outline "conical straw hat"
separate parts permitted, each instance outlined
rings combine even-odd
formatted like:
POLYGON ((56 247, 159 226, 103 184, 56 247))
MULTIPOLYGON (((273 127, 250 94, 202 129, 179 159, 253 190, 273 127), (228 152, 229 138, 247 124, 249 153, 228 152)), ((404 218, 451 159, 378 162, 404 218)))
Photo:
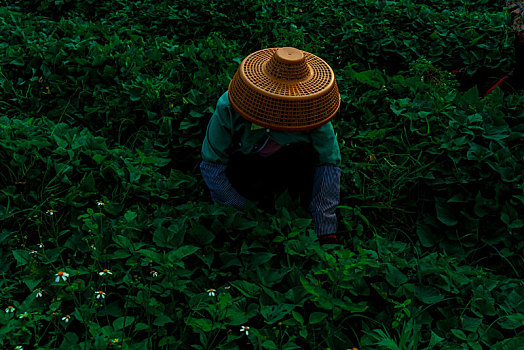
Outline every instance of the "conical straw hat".
POLYGON ((254 52, 245 58, 241 63, 229 85, 228 94, 230 102, 235 110, 244 118, 260 126, 276 130, 300 131, 316 128, 328 122, 334 117, 340 106, 340 97, 334 74, 330 66, 320 58, 310 53, 291 47, 269 48, 254 52))

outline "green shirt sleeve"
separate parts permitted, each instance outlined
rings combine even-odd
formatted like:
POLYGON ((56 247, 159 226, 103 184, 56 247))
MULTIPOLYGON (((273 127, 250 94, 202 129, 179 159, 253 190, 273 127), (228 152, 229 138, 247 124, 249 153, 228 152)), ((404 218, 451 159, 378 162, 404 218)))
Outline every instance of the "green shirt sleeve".
POLYGON ((319 166, 330 165, 339 166, 341 162, 341 156, 339 147, 333 127, 331 122, 328 122, 320 127, 312 130, 310 135, 312 144, 317 151, 319 155, 319 166))
MULTIPOLYGON (((243 124, 238 122, 240 117, 234 110, 229 101, 227 91, 219 99, 217 103, 216 108, 208 124, 206 134, 202 147, 202 159, 207 162, 222 164, 227 164, 230 158, 229 156, 235 148, 239 149, 245 153, 250 151, 258 139, 264 135, 263 129, 254 131, 247 128, 242 128, 243 124), (240 136, 237 135, 238 140, 234 139, 233 135, 238 132, 240 136)), ((341 157, 339 147, 331 121, 317 128, 309 131, 296 132, 292 131, 268 131, 267 135, 283 146, 297 142, 310 142, 319 155, 319 166, 328 165, 339 166, 341 162, 341 157)), ((245 125, 249 123, 242 119, 245 125)))
POLYGON ((226 91, 220 98, 217 103, 216 108, 208 124, 205 138, 204 139, 202 147, 202 159, 205 161, 214 163, 225 164, 229 161, 229 152, 232 146, 232 143, 234 127, 233 123, 234 119, 232 107, 230 106, 226 91))

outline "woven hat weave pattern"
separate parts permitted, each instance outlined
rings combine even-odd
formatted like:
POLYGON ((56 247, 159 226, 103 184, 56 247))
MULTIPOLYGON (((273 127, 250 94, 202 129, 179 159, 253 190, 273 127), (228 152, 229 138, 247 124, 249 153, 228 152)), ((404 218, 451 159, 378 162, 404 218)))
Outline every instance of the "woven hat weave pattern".
POLYGON ((334 117, 340 106, 340 97, 334 74, 330 66, 320 58, 310 53, 291 47, 269 48, 254 52, 245 58, 240 65, 229 85, 228 94, 230 102, 235 110, 244 118, 260 126, 276 130, 300 131, 316 128, 328 122, 334 117))

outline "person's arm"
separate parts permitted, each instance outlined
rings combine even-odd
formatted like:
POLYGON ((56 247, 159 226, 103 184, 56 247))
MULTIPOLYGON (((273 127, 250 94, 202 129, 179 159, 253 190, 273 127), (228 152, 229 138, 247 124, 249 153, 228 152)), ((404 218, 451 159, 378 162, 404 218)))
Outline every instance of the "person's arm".
POLYGON ((312 200, 309 208, 311 212, 317 237, 335 234, 337 233, 337 218, 335 212, 340 200, 340 182, 341 172, 340 168, 333 165, 325 165, 316 167, 312 195, 312 200))
POLYGON ((234 126, 234 113, 229 103, 227 93, 224 93, 217 102, 216 108, 208 124, 202 148, 202 161, 200 165, 201 172, 204 180, 211 193, 212 201, 232 206, 238 209, 242 208, 246 201, 232 186, 226 174, 227 163, 229 160, 229 155, 231 151, 234 126))
POLYGON ((210 190, 213 201, 240 209, 244 206, 246 199, 235 190, 231 184, 225 173, 227 166, 222 164, 213 163, 202 161, 200 167, 202 175, 206 184, 210 190))
POLYGON ((312 193, 312 200, 309 208, 311 212, 317 236, 337 235, 337 218, 335 212, 340 200, 340 185, 341 171, 339 167, 341 160, 340 150, 332 124, 330 122, 314 130, 311 134, 312 145, 317 151, 319 155, 319 162, 315 170, 314 181, 312 193))

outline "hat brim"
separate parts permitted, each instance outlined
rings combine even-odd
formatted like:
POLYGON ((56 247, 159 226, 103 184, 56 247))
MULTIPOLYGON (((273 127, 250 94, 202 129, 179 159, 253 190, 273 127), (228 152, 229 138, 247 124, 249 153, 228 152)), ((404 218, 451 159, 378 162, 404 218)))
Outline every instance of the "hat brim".
POLYGON ((274 64, 277 48, 271 48, 255 52, 246 57, 241 63, 229 85, 228 92, 230 103, 239 115, 257 125, 276 130, 300 131, 317 128, 331 120, 336 114, 340 106, 341 99, 334 74, 330 66, 324 61, 315 55, 302 51, 304 58, 303 67, 288 67, 277 62, 280 66, 272 70, 287 71, 300 71, 303 75, 296 79, 284 77, 276 77, 268 72, 268 65, 274 64))

